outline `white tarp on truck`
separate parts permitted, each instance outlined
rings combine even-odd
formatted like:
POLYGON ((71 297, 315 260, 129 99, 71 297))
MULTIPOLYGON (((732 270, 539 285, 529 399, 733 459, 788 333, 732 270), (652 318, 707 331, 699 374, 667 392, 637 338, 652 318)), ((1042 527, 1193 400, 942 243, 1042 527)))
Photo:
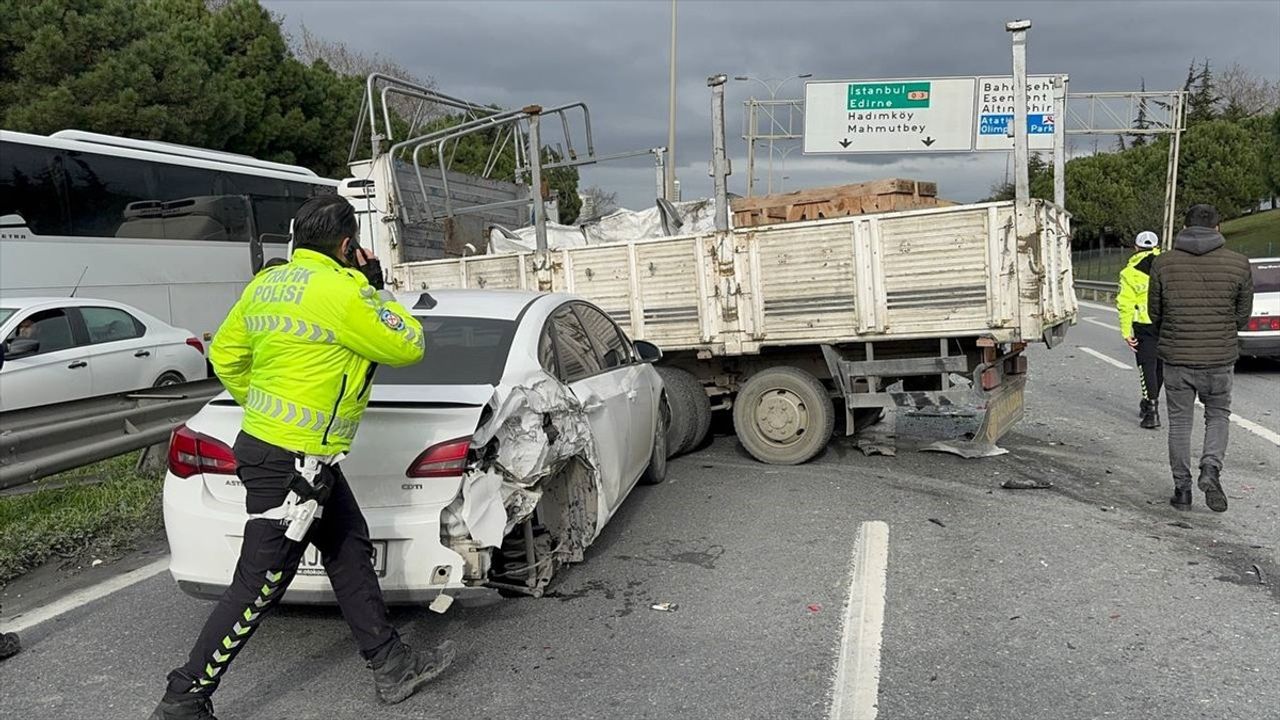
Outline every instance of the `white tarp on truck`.
MULTIPOLYGON (((647 210, 637 211, 622 209, 575 227, 547 222, 547 249, 556 250, 594 245, 631 242, 640 239, 660 238, 665 236, 660 212, 656 206, 647 210)), ((675 234, 707 233, 714 231, 714 201, 704 199, 673 204, 682 222, 675 234)), ((533 252, 536 248, 536 233, 534 227, 523 227, 510 231, 516 238, 511 237, 496 228, 490 230, 489 253, 533 252)))

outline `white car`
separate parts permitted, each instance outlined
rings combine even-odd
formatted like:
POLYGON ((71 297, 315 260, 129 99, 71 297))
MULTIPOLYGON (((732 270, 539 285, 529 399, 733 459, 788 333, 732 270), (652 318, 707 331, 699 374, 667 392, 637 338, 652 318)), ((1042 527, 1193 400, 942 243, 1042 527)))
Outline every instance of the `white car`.
MULTIPOLYGON (((637 483, 658 483, 665 479, 669 414, 662 382, 653 366, 661 352, 649 343, 633 343, 603 311, 573 296, 504 291, 446 290, 397 296, 423 324, 426 340, 424 361, 408 368, 377 368, 370 402, 343 470, 363 510, 375 548, 375 566, 388 602, 421 603, 443 592, 451 596, 492 595, 498 588, 539 595, 558 566, 578 561, 637 483)), ((173 433, 163 503, 173 578, 186 593, 217 598, 232 578, 247 516, 231 449, 241 424, 242 409, 224 392, 173 433)), ((315 548, 310 546, 285 602, 332 602, 332 592, 315 548)))
POLYGON ((129 305, 105 300, 68 297, 0 297, 0 338, 4 338, 4 359, 0 371, 0 412, 204 379, 208 373, 203 344, 189 331, 172 326, 129 305))
POLYGON ((1238 333, 1240 352, 1244 356, 1280 358, 1280 258, 1261 258, 1251 260, 1254 295, 1250 317, 1245 328, 1238 333))

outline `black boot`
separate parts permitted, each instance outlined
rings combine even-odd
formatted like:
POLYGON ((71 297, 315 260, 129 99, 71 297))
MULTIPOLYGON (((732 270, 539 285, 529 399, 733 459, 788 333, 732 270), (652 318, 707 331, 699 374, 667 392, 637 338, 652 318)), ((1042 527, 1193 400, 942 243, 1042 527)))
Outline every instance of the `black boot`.
POLYGON ((1170 501, 1171 505, 1176 509, 1183 510, 1190 510, 1192 503, 1192 493, 1190 488, 1182 489, 1175 488, 1175 492, 1170 501))
POLYGON ((1142 403, 1143 409, 1140 426, 1145 429, 1155 429, 1161 426, 1159 415, 1159 408, 1158 401, 1154 400, 1148 401, 1143 399, 1142 403))
POLYGON ((1228 508, 1227 498, 1221 486, 1219 475, 1221 471, 1216 467, 1206 464, 1200 466, 1200 473, 1197 485, 1205 494, 1206 505, 1215 512, 1225 512, 1228 508))
POLYGON ((1150 401, 1144 399, 1140 401, 1139 416, 1141 418, 1146 416, 1149 411, 1150 401))
POLYGON ((436 677, 450 665, 457 654, 452 641, 445 641, 435 649, 424 651, 416 651, 399 641, 389 653, 385 661, 373 668, 375 677, 375 686, 378 699, 385 704, 399 703, 411 696, 436 677))
POLYGON ((175 700, 163 699, 149 718, 149 720, 218 720, 213 714, 212 703, 208 696, 201 694, 191 694, 190 696, 175 700))

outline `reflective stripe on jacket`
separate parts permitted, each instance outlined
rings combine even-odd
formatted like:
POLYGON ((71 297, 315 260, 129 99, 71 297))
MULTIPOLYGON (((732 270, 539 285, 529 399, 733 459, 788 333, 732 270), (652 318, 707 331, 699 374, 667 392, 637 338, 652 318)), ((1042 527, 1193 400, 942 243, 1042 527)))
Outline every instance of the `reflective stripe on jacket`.
POLYGON ((209 353, 211 364, 226 389, 244 410, 243 430, 258 439, 294 452, 326 456, 348 450, 368 401, 375 364, 406 366, 420 361, 425 350, 421 324, 387 293, 377 293, 361 273, 317 252, 299 248, 287 264, 262 271, 251 282, 214 337, 209 353))
POLYGON ((1134 337, 1133 324, 1150 324, 1151 320, 1148 313, 1148 293, 1151 267, 1154 260, 1160 253, 1159 248, 1134 253, 1119 274, 1118 289, 1116 300, 1120 330, 1124 338, 1134 337))

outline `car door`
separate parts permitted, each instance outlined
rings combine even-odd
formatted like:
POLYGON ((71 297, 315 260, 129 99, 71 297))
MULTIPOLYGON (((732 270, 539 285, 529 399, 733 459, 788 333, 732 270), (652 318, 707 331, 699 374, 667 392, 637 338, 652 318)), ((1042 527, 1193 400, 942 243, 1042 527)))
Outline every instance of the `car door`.
POLYGON ((626 456, 626 468, 623 490, 627 491, 644 471, 650 460, 654 430, 653 420, 657 405, 654 389, 648 382, 647 366, 638 363, 632 346, 616 323, 596 307, 582 303, 573 306, 602 360, 603 371, 611 383, 622 389, 629 405, 626 410, 630 422, 624 449, 626 456))
POLYGON ((160 373, 157 369, 157 348, 146 335, 146 329, 141 322, 123 309, 111 307, 83 306, 75 309, 83 323, 88 342, 86 348, 87 358, 92 370, 92 395, 114 394, 151 387, 160 373))
POLYGON ((36 310, 19 317, 4 340, 6 344, 6 360, 0 371, 0 409, 4 411, 73 400, 89 396, 92 391, 91 372, 83 344, 83 338, 74 331, 70 316, 64 308, 36 310), (21 337, 36 340, 39 344, 37 353, 15 358, 10 352, 11 342, 21 337))
POLYGON ((551 323, 560 377, 585 407, 597 451, 603 496, 610 514, 619 505, 630 482, 629 474, 628 438, 630 431, 630 402, 627 388, 617 382, 613 374, 604 372, 603 362, 585 328, 570 304, 564 305, 553 314, 551 323))

